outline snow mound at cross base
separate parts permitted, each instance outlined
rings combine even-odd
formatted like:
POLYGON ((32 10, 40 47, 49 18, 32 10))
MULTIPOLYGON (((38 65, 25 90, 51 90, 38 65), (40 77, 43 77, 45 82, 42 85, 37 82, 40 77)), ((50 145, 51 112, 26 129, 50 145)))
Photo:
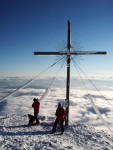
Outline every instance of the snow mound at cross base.
POLYGON ((48 117, 40 116, 40 125, 36 126, 28 126, 28 116, 26 115, 23 116, 19 115, 8 115, 6 116, 1 116, 0 119, 0 146, 1 150, 52 150, 66 150, 70 149, 75 150, 103 150, 109 150, 113 149, 113 138, 112 136, 107 134, 102 131, 98 131, 94 128, 81 123, 72 125, 74 124, 69 125, 69 127, 65 127, 65 131, 63 135, 58 134, 59 132, 60 134, 60 127, 58 126, 56 133, 56 134, 51 134, 52 127, 54 119, 53 117, 48 117), (109 141, 111 142, 109 144, 108 140, 109 141))

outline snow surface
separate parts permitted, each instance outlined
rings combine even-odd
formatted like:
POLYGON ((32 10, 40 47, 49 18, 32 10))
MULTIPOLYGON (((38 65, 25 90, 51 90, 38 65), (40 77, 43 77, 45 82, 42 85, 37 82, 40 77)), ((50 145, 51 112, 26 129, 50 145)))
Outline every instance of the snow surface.
POLYGON ((56 150, 54 149, 61 150, 66 150, 70 149, 77 150, 85 150, 83 149, 90 150, 108 150, 113 149, 113 146, 110 146, 110 145, 106 139, 106 138, 113 143, 113 137, 101 131, 97 131, 94 127, 81 123, 76 124, 72 124, 68 127, 65 127, 65 131, 63 135, 59 135, 60 131, 59 127, 58 126, 56 134, 51 134, 51 131, 53 123, 54 118, 52 117, 46 116, 45 120, 41 120, 41 116, 40 119, 40 125, 36 126, 28 126, 28 116, 26 115, 6 115, 8 116, 1 117, 0 120, 0 145, 1 149, 6 150, 56 150))
MULTIPOLYGON (((31 87, 27 88, 21 89, 12 95, 0 102, 0 150, 66 150, 70 149, 75 150, 113 150, 113 133, 109 131, 109 130, 103 123, 95 112, 90 102, 87 98, 87 94, 84 90, 73 88, 70 92, 70 108, 69 125, 67 128, 65 125, 65 131, 63 135, 60 135, 60 128, 59 125, 55 134, 51 134, 52 126, 55 119, 55 112, 57 105, 59 101, 65 105, 65 88, 58 88, 52 87, 46 97, 40 101, 40 111, 39 115, 40 125, 36 126, 28 126, 28 114, 33 114, 33 108, 31 107, 33 98, 36 97, 41 98, 45 90, 46 89, 38 89, 31 87)), ((102 116, 108 124, 111 130, 113 131, 113 107, 98 94, 92 90, 91 93, 95 103, 102 115, 102 116)), ((107 97, 109 102, 113 105, 113 95, 112 90, 105 91, 105 88, 102 92, 107 97)), ((2 97, 3 95, 13 91, 12 89, 5 87, 5 92, 0 95, 2 97)))

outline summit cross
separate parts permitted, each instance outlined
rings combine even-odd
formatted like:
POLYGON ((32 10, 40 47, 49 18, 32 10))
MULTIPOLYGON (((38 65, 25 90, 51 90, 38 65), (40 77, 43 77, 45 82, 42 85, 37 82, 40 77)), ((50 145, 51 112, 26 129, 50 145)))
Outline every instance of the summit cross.
POLYGON ((67 45, 67 51, 61 51, 57 52, 53 51, 54 52, 47 51, 43 52, 39 51, 40 52, 34 52, 34 55, 46 55, 44 56, 49 55, 66 55, 67 61, 67 74, 66 89, 66 99, 65 99, 67 103, 66 110, 66 116, 65 125, 68 126, 69 124, 69 108, 70 92, 70 67, 71 55, 90 55, 94 54, 95 55, 105 55, 108 53, 105 51, 71 51, 71 44, 70 35, 71 37, 70 28, 70 20, 68 20, 68 30, 67 45))

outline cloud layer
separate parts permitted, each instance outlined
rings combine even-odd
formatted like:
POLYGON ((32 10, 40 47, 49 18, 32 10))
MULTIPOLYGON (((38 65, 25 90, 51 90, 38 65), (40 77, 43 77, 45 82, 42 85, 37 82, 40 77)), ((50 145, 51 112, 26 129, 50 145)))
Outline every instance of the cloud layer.
MULTIPOLYGON (((99 118, 90 102, 87 95, 91 94, 95 104, 99 110, 102 116, 112 129, 113 129, 113 106, 112 108, 113 102, 113 94, 111 90, 105 89, 100 92, 108 99, 106 101, 103 96, 97 91, 93 90, 90 90, 89 93, 84 89, 77 88, 72 87, 70 90, 70 102, 69 117, 71 121, 70 123, 73 123, 84 122, 88 124, 102 129, 107 130, 99 118)), ((41 86, 41 89, 38 83, 37 88, 36 87, 37 82, 32 83, 31 87, 29 86, 23 89, 21 89, 1 102, 0 103, 0 113, 1 115, 12 114, 26 114, 30 113, 33 114, 33 110, 31 106, 33 101, 33 98, 36 97, 41 98, 45 91, 47 87, 44 88, 44 83, 47 80, 48 84, 50 81, 50 79, 43 80, 42 85, 40 80, 39 84, 43 86, 41 86)), ((41 101, 40 115, 47 116, 55 116, 55 112, 58 102, 62 102, 65 108, 65 98, 66 92, 65 87, 58 88, 57 86, 53 85, 52 86, 49 91, 45 98, 41 101)), ((4 89, 4 93, 11 92, 15 89, 11 88, 8 84, 6 88, 2 88, 2 92, 4 89)), ((61 80, 63 83, 63 80, 59 79, 56 81, 61 80)), ((21 82, 21 80, 18 81, 21 82)))

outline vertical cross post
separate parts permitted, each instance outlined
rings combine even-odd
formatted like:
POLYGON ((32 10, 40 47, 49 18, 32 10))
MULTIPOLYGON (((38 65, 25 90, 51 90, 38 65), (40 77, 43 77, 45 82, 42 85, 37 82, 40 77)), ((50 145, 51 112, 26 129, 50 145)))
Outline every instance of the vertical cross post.
POLYGON ((69 122, 69 102, 70 88, 70 50, 71 46, 70 39, 70 22, 68 19, 68 33, 67 46, 67 76, 66 89, 66 114, 65 121, 65 125, 68 126, 69 122))

